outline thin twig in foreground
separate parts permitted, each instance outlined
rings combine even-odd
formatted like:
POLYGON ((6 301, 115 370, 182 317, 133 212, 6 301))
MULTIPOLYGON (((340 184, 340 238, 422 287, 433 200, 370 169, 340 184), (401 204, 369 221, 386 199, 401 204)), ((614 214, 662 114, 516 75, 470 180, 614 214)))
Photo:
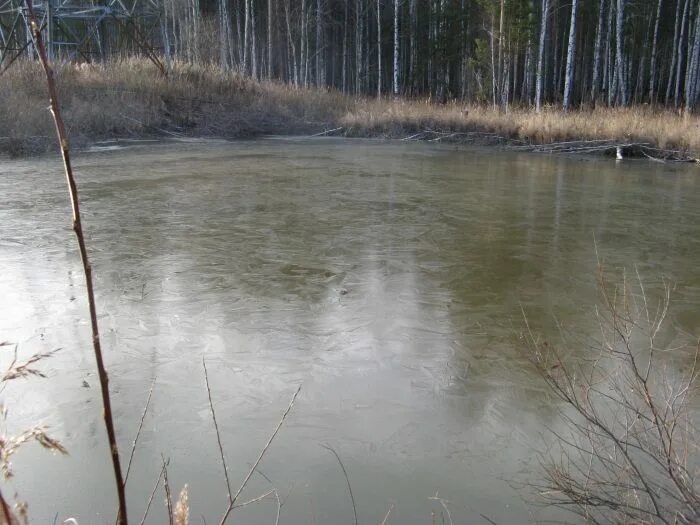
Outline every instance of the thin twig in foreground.
POLYGON ((386 525, 387 522, 390 515, 394 508, 394 504, 391 504, 384 518, 380 524, 381 525, 386 525))
POLYGON ((453 522, 450 510, 449 509, 446 504, 447 503, 445 499, 444 498, 440 498, 438 493, 436 491, 436 495, 433 497, 428 498, 428 499, 438 501, 444 509, 446 512, 448 517, 448 521, 450 525, 454 525, 453 522))
POLYGON ((32 0, 25 0, 34 36, 35 46, 45 73, 50 101, 50 107, 59 141, 72 208, 73 229, 77 237, 86 283, 86 288, 90 314, 93 346, 101 389, 104 419, 107 432, 119 504, 117 520, 118 525, 127 525, 128 520, 124 485, 111 407, 108 376, 103 360, 97 318, 97 311, 93 288, 92 269, 88 256, 82 227, 77 184, 73 175, 68 138, 61 112, 54 72, 48 58, 41 32, 41 28, 34 11, 32 0))
POLYGON ((136 435, 133 441, 129 459, 127 466, 126 472, 124 478, 124 482, 125 486, 128 481, 129 474, 136 448, 137 444, 150 403, 155 383, 155 377, 150 388, 146 403, 144 407, 143 411, 137 431, 136 435))
POLYGON ((269 496, 274 494, 276 491, 273 489, 269 491, 254 498, 239 504, 234 505, 233 509, 237 508, 241 508, 257 502, 261 501, 269 496))
POLYGON ((151 505, 160 482, 163 477, 165 470, 165 465, 163 465, 160 472, 147 503, 147 506, 143 517, 139 525, 144 525, 148 515, 151 505))
POLYGON ((203 356, 202 360, 209 405, 215 429, 220 456, 227 488, 227 498, 229 506, 232 505, 232 491, 222 443, 219 429, 211 394, 211 392, 206 364, 204 357, 203 356))
POLYGON ((322 447, 328 450, 333 453, 337 460, 342 470, 348 487, 352 505, 354 517, 354 521, 355 525, 358 525, 358 520, 355 501, 350 481, 345 467, 340 457, 336 451, 331 447, 329 445, 321 444, 322 447))
POLYGON ((168 521, 169 525, 174 525, 173 514, 172 497, 169 483, 168 476, 167 466, 169 462, 169 458, 166 462, 165 457, 161 456, 162 458, 164 485, 164 489, 166 497, 166 504, 168 512, 168 521))
POLYGON ((257 459, 244 479, 241 485, 229 504, 220 522, 220 525, 224 524, 233 508, 237 500, 255 471, 279 431, 292 408, 297 397, 303 385, 299 385, 292 398, 287 408, 283 414, 277 426, 271 435, 266 444, 261 451, 257 459))
POLYGON ((274 493, 276 499, 277 505, 277 507, 275 523, 274 525, 279 525, 282 503, 281 503, 278 491, 275 488, 274 493))

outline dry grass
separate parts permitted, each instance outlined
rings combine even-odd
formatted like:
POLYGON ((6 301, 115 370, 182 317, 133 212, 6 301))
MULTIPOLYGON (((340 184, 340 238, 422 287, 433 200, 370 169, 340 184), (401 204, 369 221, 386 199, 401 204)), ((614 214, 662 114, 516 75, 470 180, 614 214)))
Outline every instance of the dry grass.
MULTIPOLYGON (((168 78, 161 76, 153 64, 143 59, 128 59, 103 65, 67 65, 58 68, 57 73, 64 116, 73 143, 79 146, 101 139, 173 135, 218 136, 234 138, 276 133, 304 133, 321 129, 335 121, 348 110, 348 100, 338 94, 312 90, 296 89, 276 82, 257 82, 234 72, 225 71, 215 67, 175 63, 168 78)), ((26 62, 14 64, 0 79, 0 152, 18 155, 41 152, 54 147, 55 141, 53 125, 46 109, 48 105, 43 74, 38 64, 26 62)))
MULTIPOLYGON (((549 108, 539 114, 527 109, 514 109, 504 114, 488 107, 456 103, 439 105, 423 100, 357 99, 332 91, 298 88, 275 82, 258 82, 239 74, 208 65, 174 64, 168 78, 162 77, 154 65, 145 59, 132 58, 101 65, 64 65, 58 72, 65 118, 73 143, 79 146, 102 139, 178 135, 236 138, 268 134, 316 133, 326 129, 342 127, 342 133, 349 136, 403 138, 429 130, 447 133, 471 133, 475 135, 452 136, 449 140, 503 143, 545 144, 573 140, 606 140, 647 143, 652 146, 700 155, 700 118, 647 107, 590 109, 564 114, 557 108, 549 108)), ((18 155, 41 152, 54 147, 54 129, 48 114, 44 84, 38 64, 26 62, 14 64, 0 79, 0 152, 18 155)), ((418 138, 436 138, 425 134, 418 138)))
POLYGON ((451 133, 492 133, 500 141, 521 141, 527 144, 545 144, 564 141, 610 140, 627 143, 631 142, 648 143, 652 146, 664 149, 674 149, 683 152, 700 152, 700 118, 694 115, 682 116, 670 111, 653 109, 648 107, 618 108, 601 108, 578 111, 563 114, 559 108, 547 108, 539 114, 527 109, 513 109, 507 113, 496 111, 489 107, 458 104, 435 105, 426 101, 368 101, 360 104, 340 120, 350 135, 379 135, 394 138, 403 138, 413 133, 429 130, 451 133))

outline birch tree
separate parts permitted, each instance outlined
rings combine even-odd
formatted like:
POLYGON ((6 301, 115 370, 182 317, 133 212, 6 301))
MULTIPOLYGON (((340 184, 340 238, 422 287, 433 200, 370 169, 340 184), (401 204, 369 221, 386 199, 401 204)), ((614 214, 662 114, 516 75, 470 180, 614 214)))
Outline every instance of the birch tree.
POLYGON ((567 57, 564 94, 563 103, 563 110, 568 112, 571 102, 571 92, 573 84, 576 38, 577 0, 572 0, 572 7, 567 57))
POLYGON ((394 36, 393 59, 393 93, 396 98, 399 94, 400 87, 399 84, 399 53, 400 49, 399 44, 399 0, 394 0, 394 36))
POLYGON ((377 94, 378 98, 381 98, 382 92, 382 60, 381 27, 381 0, 376 0, 376 12, 377 16, 376 20, 377 24, 377 94))
POLYGON ((539 46, 536 81, 536 110, 538 113, 541 109, 542 101, 543 79, 544 59, 547 30, 548 12, 548 6, 549 0, 542 0, 541 16, 539 42, 539 46))

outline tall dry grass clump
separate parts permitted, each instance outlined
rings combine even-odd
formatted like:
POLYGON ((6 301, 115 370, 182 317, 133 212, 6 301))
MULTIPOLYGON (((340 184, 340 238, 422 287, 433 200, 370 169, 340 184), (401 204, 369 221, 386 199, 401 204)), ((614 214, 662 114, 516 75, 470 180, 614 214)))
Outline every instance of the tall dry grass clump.
POLYGON ((496 143, 546 144, 564 141, 584 141, 607 140, 622 143, 645 143, 656 148, 677 150, 682 153, 700 153, 700 118, 695 115, 680 115, 675 112, 647 107, 615 108, 602 107, 564 113, 558 108, 547 108, 539 113, 529 109, 512 109, 506 113, 488 106, 466 105, 455 103, 440 105, 430 101, 384 100, 369 100, 360 103, 343 117, 340 125, 345 126, 348 134, 356 136, 384 136, 390 138, 405 138, 413 134, 428 132, 423 138, 442 140, 439 134, 454 134, 451 139, 469 141, 468 134, 474 133, 474 141, 483 142, 491 137, 496 143), (439 133, 430 137, 430 131, 439 133), (467 134, 463 138, 456 134, 467 134))
MULTIPOLYGON (((464 105, 458 102, 437 104, 429 100, 354 98, 335 91, 296 87, 273 81, 257 81, 245 75, 210 64, 173 63, 166 78, 150 60, 142 58, 126 58, 102 64, 64 64, 57 67, 57 77, 65 118, 73 143, 79 146, 104 139, 184 136, 238 138, 269 134, 316 133, 332 129, 338 134, 359 137, 405 138, 518 146, 550 144, 565 141, 609 141, 624 144, 637 143, 700 157, 700 117, 650 107, 614 108, 600 107, 562 113, 559 108, 545 108, 540 114, 529 108, 514 108, 505 113, 488 106, 464 105)), ((41 72, 38 63, 20 60, 0 77, 0 152, 18 155, 46 151, 52 144, 53 129, 45 114, 41 72)))
MULTIPOLYGON (((15 434, 10 433, 7 427, 7 408, 4 403, 0 403, 0 479, 9 484, 14 477, 13 458, 16 453, 30 443, 35 443, 48 450, 55 453, 68 454, 66 448, 57 440, 48 434, 45 426, 34 426, 15 434)), ((10 382, 17 380, 25 380, 35 378, 46 378, 45 374, 39 366, 46 360, 52 357, 57 351, 46 352, 34 354, 24 361, 20 360, 18 356, 18 346, 5 342, 0 342, 0 354, 6 354, 12 346, 12 356, 5 370, 0 376, 0 393, 4 391, 10 382)), ((14 493, 14 503, 0 490, 0 523, 11 525, 27 522, 27 504, 14 493)), ((0 358, 5 359, 7 355, 0 355, 0 358)))
MULTIPOLYGON (((175 62, 165 78, 154 64, 144 58, 128 58, 104 64, 64 64, 56 67, 56 73, 65 120, 74 144, 82 145, 102 139, 178 135, 196 136, 247 137, 264 134, 303 133, 319 130, 334 122, 349 109, 349 100, 334 92, 300 89, 275 82, 259 82, 241 74, 210 65, 199 65, 175 62)), ((45 151, 53 145, 53 127, 45 112, 46 104, 41 67, 36 62, 24 61, 16 63, 0 77, 3 87, 0 91, 0 153, 23 154, 45 151)))

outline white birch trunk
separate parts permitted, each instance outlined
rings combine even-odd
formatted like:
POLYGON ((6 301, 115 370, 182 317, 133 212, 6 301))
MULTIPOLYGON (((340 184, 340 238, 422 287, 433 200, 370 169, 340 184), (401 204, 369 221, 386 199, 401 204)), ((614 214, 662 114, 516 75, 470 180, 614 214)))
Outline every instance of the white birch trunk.
POLYGON ((348 22, 349 12, 348 10, 349 0, 344 0, 344 14, 343 31, 342 54, 341 77, 342 92, 346 94, 348 90, 347 79, 347 66, 348 44, 348 22))
POLYGON ((251 39, 250 37, 251 49, 250 53, 251 55, 251 73, 254 78, 258 78, 257 48, 256 41, 256 25, 255 21, 254 0, 249 0, 250 6, 250 29, 251 39))
POLYGON ((698 11, 696 15, 693 42, 691 50, 689 54, 691 58, 687 67, 685 98, 685 112, 690 112, 695 104, 697 91, 698 64, 700 60, 700 3, 698 3, 698 11))
POLYGON ((542 0, 542 6, 540 30, 536 83, 536 99, 535 103, 537 113, 541 110, 542 99, 543 81, 544 57, 544 50, 546 41, 548 14, 548 0, 542 0))
POLYGON ((284 6, 285 10, 285 17, 288 39, 288 43, 291 50, 292 74, 293 83, 297 86, 299 85, 299 69, 297 59, 296 44, 293 36, 290 12, 290 0, 285 0, 284 6))
POLYGON ((658 0, 657 5, 654 28, 650 61, 650 70, 649 93, 649 100, 651 104, 655 104, 656 89, 657 49, 660 18, 663 0, 658 0))
POLYGON ((362 0, 356 0, 355 5, 355 14, 356 18, 355 31, 355 92, 359 95, 362 90, 362 85, 361 81, 362 77, 363 56, 362 47, 363 38, 362 40, 363 31, 362 0))
POLYGON ((569 110, 571 102, 575 62, 576 42, 576 28, 577 10, 578 0, 572 0, 572 8, 570 26, 565 79, 565 84, 563 102, 563 109, 565 112, 569 110))
POLYGON ((267 17, 267 35, 268 39, 267 46, 267 77, 271 80, 273 73, 272 63, 273 55, 273 36, 272 32, 273 26, 273 4, 272 0, 268 0, 267 4, 268 8, 267 17))
POLYGON ((377 94, 378 98, 381 98, 382 92, 382 58, 381 54, 382 49, 381 40, 381 0, 376 0, 377 28, 377 57, 378 61, 377 68, 377 94))
POLYGON ((396 98, 399 94, 400 89, 399 82, 399 61, 400 57, 399 38, 399 0, 394 0, 394 38, 393 61, 393 93, 396 98))
POLYGON ((618 83, 618 87, 620 95, 620 101, 623 106, 627 106, 627 85, 625 71, 625 62, 623 52, 623 40, 624 34, 623 32, 625 0, 617 0, 616 36, 616 66, 618 83))
POLYGON ((244 9, 244 31, 243 54, 243 69, 245 73, 249 73, 250 51, 250 18, 251 20, 250 11, 250 0, 244 0, 245 4, 244 9))
POLYGON ((316 55, 315 59, 316 73, 316 83, 317 87, 323 87, 325 84, 325 74, 324 51, 324 32, 323 23, 322 0, 317 0, 316 17, 316 55))

